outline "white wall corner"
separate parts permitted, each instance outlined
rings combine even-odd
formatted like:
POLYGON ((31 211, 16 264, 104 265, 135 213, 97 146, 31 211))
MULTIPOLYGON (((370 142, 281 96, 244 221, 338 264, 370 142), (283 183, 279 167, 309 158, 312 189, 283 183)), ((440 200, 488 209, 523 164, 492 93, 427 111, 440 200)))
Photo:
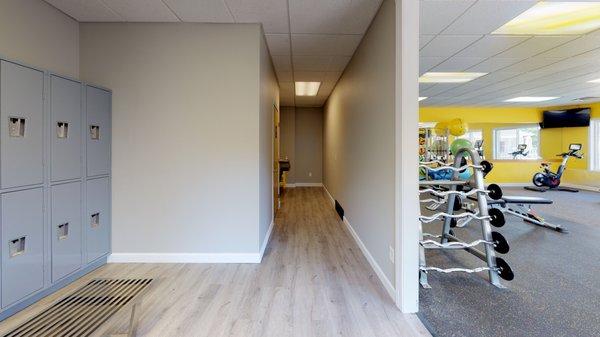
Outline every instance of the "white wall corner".
POLYGON ((335 205, 335 200, 331 194, 326 187, 326 186, 323 185, 323 187, 332 205, 335 205))
POLYGON ((395 249, 396 253, 395 262, 395 303, 403 313, 414 313, 418 311, 419 289, 418 279, 419 273, 419 228, 418 218, 420 211, 418 184, 418 171, 414 168, 418 167, 418 128, 419 106, 418 100, 419 90, 418 84, 419 54, 419 1, 409 0, 396 0, 396 35, 395 48, 396 52, 395 151, 396 176, 395 181, 395 249))
POLYGON ((353 228, 346 217, 344 215, 343 222, 347 230, 348 230, 372 268, 376 274, 391 298, 394 299, 396 298, 396 292, 394 287, 392 283, 386 276, 383 271, 369 251, 353 228))
POLYGON ((275 220, 273 219, 266 234, 265 238, 261 246, 260 251, 260 261, 258 262, 262 262, 262 259, 264 255, 264 253, 270 241, 271 236, 275 225, 275 220))

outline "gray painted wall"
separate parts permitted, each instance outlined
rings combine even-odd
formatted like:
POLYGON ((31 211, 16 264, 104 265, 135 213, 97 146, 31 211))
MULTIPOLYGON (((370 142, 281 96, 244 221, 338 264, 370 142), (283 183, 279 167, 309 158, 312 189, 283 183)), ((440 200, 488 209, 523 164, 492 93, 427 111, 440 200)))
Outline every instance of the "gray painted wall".
POLYGON ((261 99, 261 54, 261 29, 256 24, 105 23, 81 23, 81 73, 83 79, 113 89, 113 238, 113 252, 118 253, 257 253, 267 220, 258 220, 268 212, 265 199, 270 198, 260 184, 266 184, 267 143, 265 133, 268 117, 266 98, 261 99))
POLYGON ((393 0, 385 0, 377 15, 340 80, 334 90, 325 107, 324 128, 324 184, 333 197, 339 201, 345 210, 347 219, 375 260, 393 285, 395 276, 394 263, 388 259, 388 247, 394 247, 395 221, 395 27, 395 5, 393 0))
POLYGON ((79 76, 79 23, 45 2, 38 0, 0 0, 0 55, 37 67, 47 69, 65 76, 70 76, 75 78, 79 76))
POLYGON ((281 121, 282 129, 282 157, 288 156, 292 167, 288 179, 288 183, 322 183, 323 179, 323 108, 305 108, 283 107, 281 121))

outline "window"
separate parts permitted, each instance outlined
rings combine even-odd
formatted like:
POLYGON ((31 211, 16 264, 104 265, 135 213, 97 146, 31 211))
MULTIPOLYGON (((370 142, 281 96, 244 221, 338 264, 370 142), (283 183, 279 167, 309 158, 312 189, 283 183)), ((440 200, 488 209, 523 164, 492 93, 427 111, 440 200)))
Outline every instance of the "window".
POLYGON ((483 135, 482 130, 472 130, 462 135, 464 136, 456 137, 459 138, 466 139, 470 141, 473 145, 474 144, 478 141, 482 140, 483 139, 483 135))
POLYGON ((600 171, 600 119, 596 120, 592 120, 590 124, 590 170, 596 171, 600 171))
POLYGON ((540 127, 536 125, 531 125, 514 128, 502 128, 494 130, 494 159, 523 160, 531 160, 540 159, 539 152, 540 127), (523 144, 527 147, 523 150, 522 150, 523 144))

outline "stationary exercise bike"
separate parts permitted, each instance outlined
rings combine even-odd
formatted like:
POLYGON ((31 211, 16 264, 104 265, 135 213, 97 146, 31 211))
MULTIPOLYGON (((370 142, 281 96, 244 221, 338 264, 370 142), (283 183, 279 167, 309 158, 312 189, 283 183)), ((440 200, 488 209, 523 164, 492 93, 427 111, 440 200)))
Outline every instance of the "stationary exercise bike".
POLYGON ((560 180, 566 168, 567 163, 570 157, 574 157, 578 159, 582 159, 584 155, 579 152, 582 148, 582 144, 570 144, 569 151, 558 155, 556 155, 562 157, 562 161, 555 173, 550 170, 550 163, 544 161, 541 165, 543 172, 539 172, 534 174, 532 181, 535 186, 524 187, 525 189, 535 191, 544 192, 548 190, 554 190, 572 192, 580 192, 576 189, 567 187, 560 187, 560 180))
POLYGON ((509 154, 513 155, 512 156, 514 161, 515 160, 517 159, 519 155, 522 155, 524 157, 528 156, 526 155, 530 152, 526 151, 527 147, 527 144, 520 144, 517 146, 517 150, 509 154))

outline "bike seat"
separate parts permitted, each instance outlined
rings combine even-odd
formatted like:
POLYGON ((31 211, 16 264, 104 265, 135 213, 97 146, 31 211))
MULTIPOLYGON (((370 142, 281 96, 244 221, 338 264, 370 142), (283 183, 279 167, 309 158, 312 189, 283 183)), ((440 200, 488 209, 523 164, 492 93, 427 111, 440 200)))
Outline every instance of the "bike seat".
POLYGON ((552 164, 549 162, 543 162, 542 161, 541 166, 549 166, 552 164))

